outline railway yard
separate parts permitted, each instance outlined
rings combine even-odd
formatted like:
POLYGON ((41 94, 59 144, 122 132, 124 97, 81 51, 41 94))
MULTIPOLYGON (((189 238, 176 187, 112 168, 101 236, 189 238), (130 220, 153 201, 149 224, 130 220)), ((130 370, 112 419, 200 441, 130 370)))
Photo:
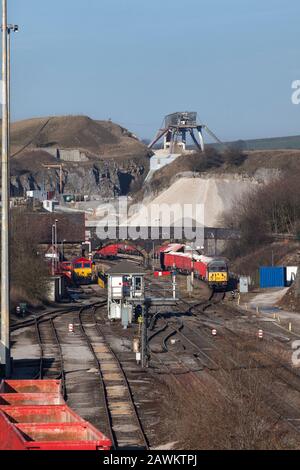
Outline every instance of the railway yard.
MULTIPOLYGON (((37 458, 40 466, 65 459, 69 466, 75 453, 76 465, 119 465, 134 469, 141 465, 188 465, 199 468, 212 458, 224 467, 224 455, 209 451, 287 451, 300 449, 300 148, 299 120, 300 84, 296 74, 299 2, 202 2, 80 1, 46 2, 1 0, 1 107, 0 246, 0 447, 2 468, 5 452, 11 465, 12 451, 52 451, 48 460, 42 452, 16 453, 23 460, 37 458)), ((259 460, 269 460, 269 452, 259 453, 259 460)), ((224 453, 238 455, 245 466, 245 453, 224 453)), ((284 466, 288 452, 281 452, 284 466)), ((255 452, 247 453, 247 464, 255 452)))
MULTIPOLYGON (((204 282, 197 280, 197 291, 190 297, 181 289, 174 305, 157 305, 150 308, 147 329, 147 366, 142 368, 133 352, 133 341, 140 333, 140 324, 134 323, 125 330, 119 321, 109 321, 107 315, 107 292, 94 285, 81 286, 77 289, 79 298, 76 303, 65 304, 42 313, 37 311, 22 319, 16 317, 11 326, 12 355, 14 359, 13 379, 61 379, 62 392, 69 407, 111 439, 113 449, 262 449, 269 448, 288 449, 300 445, 300 372, 292 363, 292 342, 300 338, 296 330, 290 333, 269 316, 243 310, 230 297, 230 293, 213 291, 204 282)), ((170 287, 170 280, 154 278, 153 272, 147 271, 145 281, 147 295, 162 299, 170 287)), ((185 276, 180 276, 179 284, 185 283, 185 276)))

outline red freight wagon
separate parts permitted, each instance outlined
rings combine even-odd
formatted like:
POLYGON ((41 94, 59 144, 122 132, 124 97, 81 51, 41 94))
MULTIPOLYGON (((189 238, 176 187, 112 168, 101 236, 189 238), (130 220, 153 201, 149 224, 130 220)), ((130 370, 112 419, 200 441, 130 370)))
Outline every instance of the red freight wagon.
POLYGON ((11 380, 4 380, 0 385, 0 450, 110 450, 112 444, 110 440, 89 423, 81 418, 66 405, 61 394, 61 382, 56 380, 11 380))
POLYGON ((191 271, 191 258, 178 254, 172 254, 166 253, 164 256, 164 263, 166 268, 169 269, 174 268, 174 267, 181 272, 183 272, 187 273, 191 271))
POLYGON ((116 244, 114 245, 110 245, 100 249, 97 252, 98 255, 104 257, 116 256, 118 253, 118 245, 116 244))
POLYGON ((87 422, 66 423, 18 424, 10 423, 7 419, 5 427, 4 418, 2 419, 0 411, 0 435, 1 439, 0 450, 93 450, 110 450, 111 446, 111 441, 87 422), (4 428, 6 432, 2 434, 4 428))
POLYGON ((174 254, 175 264, 178 270, 182 272, 187 273, 191 272, 191 267, 192 265, 191 258, 184 256, 174 254))
POLYGON ((164 264, 166 268, 166 269, 170 269, 174 267, 175 267, 175 263, 174 254, 167 254, 167 252, 164 256, 164 264))
POLYGON ((0 393, 0 406, 14 406, 37 405, 41 405, 41 406, 50 404, 51 405, 60 405, 64 403, 63 397, 58 393, 0 393))
POLYGON ((195 263, 194 261, 194 270, 195 274, 199 276, 200 278, 205 279, 206 279, 207 275, 207 264, 204 263, 200 261, 196 261, 195 263))
POLYGON ((0 406, 0 409, 9 422, 17 424, 26 424, 55 423, 67 423, 84 422, 84 420, 71 410, 67 405, 63 404, 64 405, 47 405, 41 406, 37 405, 27 406, 0 406))
POLYGON ((136 247, 129 245, 125 243, 119 243, 117 246, 119 252, 131 254, 138 254, 139 252, 139 251, 136 247))
POLYGON ((61 384, 60 380, 3 380, 0 384, 0 394, 10 394, 39 393, 44 393, 61 394, 61 384))

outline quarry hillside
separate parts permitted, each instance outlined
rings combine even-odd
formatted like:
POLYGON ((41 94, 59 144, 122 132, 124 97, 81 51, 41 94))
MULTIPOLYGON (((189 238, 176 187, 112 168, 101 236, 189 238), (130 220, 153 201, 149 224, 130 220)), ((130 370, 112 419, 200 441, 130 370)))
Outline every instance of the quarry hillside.
MULTIPOLYGON (((244 150, 242 162, 219 162, 209 156, 204 166, 202 154, 182 155, 169 165, 155 172, 150 181, 145 182, 149 169, 149 162, 152 152, 128 130, 110 121, 94 120, 86 116, 61 116, 29 119, 13 123, 11 127, 11 175, 12 195, 21 197, 26 190, 45 188, 49 190, 59 188, 59 169, 49 169, 44 166, 62 164, 63 185, 64 193, 71 193, 93 195, 104 199, 124 195, 131 195, 135 202, 175 203, 179 202, 204 204, 206 208, 205 220, 207 225, 219 225, 220 215, 224 209, 230 209, 232 202, 248 191, 253 191, 262 183, 285 171, 296 172, 300 170, 300 150, 295 149, 257 150, 244 150)), ((135 217, 139 220, 138 212, 135 217)))
MULTIPOLYGON (((152 204, 170 204, 174 203, 187 204, 204 204, 204 222, 206 226, 213 227, 223 226, 222 215, 224 211, 228 211, 245 193, 254 192, 261 185, 278 177, 283 173, 295 174, 300 171, 300 150, 289 149, 278 150, 244 151, 240 159, 235 162, 225 161, 212 154, 206 158, 199 153, 190 154, 178 157, 175 161, 155 172, 152 177, 135 196, 136 202, 144 202, 148 207, 152 204)), ((142 223, 143 215, 142 211, 131 218, 132 223, 142 223)))
POLYGON ((113 197, 117 195, 127 194, 130 189, 131 185, 141 186, 149 168, 149 152, 146 146, 127 130, 111 121, 97 121, 85 116, 66 116, 62 117, 51 117, 30 119, 13 123, 11 127, 11 176, 12 192, 14 196, 22 196, 27 189, 40 189, 45 184, 46 190, 57 189, 59 182, 59 169, 49 170, 42 165, 50 164, 63 164, 63 181, 64 193, 91 194, 98 195, 102 197, 113 197))

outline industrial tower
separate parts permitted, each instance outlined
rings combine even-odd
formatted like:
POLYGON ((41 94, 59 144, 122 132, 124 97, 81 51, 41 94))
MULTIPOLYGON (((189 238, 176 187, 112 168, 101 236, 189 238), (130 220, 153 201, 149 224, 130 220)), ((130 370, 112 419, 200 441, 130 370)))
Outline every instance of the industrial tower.
POLYGON ((170 153, 181 153, 186 150, 187 136, 190 135, 197 148, 203 152, 205 148, 204 144, 203 131, 206 131, 217 143, 223 144, 214 133, 204 124, 197 123, 197 112, 177 112, 167 115, 164 119, 162 128, 158 132, 154 140, 150 143, 149 148, 152 149, 164 136, 164 150, 169 150, 170 153), (196 137, 196 133, 199 135, 196 137))

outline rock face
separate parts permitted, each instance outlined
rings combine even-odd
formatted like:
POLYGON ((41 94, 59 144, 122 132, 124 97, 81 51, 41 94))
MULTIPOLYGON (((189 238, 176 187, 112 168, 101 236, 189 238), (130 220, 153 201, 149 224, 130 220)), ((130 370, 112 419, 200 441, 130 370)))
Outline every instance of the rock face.
POLYGON ((132 188, 137 189, 141 187, 149 169, 149 150, 135 136, 125 129, 109 121, 95 121, 83 116, 63 117, 36 119, 18 122, 12 125, 11 152, 11 187, 13 196, 22 196, 26 190, 40 189, 44 188, 49 191, 59 189, 61 175, 64 193, 87 195, 97 195, 105 198, 128 194, 132 188), (59 168, 47 168, 47 165, 62 165, 61 174, 59 168))

